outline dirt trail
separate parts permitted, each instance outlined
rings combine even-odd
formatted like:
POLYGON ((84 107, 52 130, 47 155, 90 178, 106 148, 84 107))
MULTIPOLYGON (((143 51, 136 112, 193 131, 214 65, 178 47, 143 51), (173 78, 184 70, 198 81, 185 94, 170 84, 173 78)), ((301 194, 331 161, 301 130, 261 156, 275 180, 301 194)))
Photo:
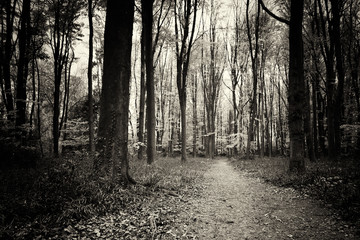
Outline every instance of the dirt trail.
POLYGON ((246 172, 239 172, 235 170, 226 159, 217 159, 210 169, 205 173, 204 190, 202 197, 190 200, 186 209, 186 214, 190 214, 193 223, 189 230, 193 232, 197 239, 313 239, 356 239, 347 225, 331 214, 328 210, 323 208, 315 201, 298 196, 294 190, 290 189, 279 188, 262 182, 259 179, 247 176, 246 172))

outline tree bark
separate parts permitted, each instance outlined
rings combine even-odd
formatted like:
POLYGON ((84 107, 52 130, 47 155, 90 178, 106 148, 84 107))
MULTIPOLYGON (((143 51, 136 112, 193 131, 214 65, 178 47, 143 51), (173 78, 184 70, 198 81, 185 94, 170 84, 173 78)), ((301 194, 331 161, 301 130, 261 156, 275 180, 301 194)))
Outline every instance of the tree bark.
POLYGON ((95 173, 105 174, 111 178, 113 182, 118 180, 125 184, 133 182, 128 171, 129 167, 128 160, 128 131, 129 109, 129 84, 131 76, 131 60, 132 38, 134 15, 134 0, 123 1, 113 0, 108 0, 107 5, 104 44, 104 69, 102 81, 102 88, 100 104, 100 114, 97 149, 100 154, 95 163, 95 173))
POLYGON ((20 126, 26 123, 26 110, 27 90, 26 88, 27 84, 28 72, 29 56, 30 34, 30 0, 23 0, 22 10, 21 17, 21 28, 19 32, 19 56, 17 76, 16 93, 16 120, 15 122, 16 126, 20 126))
POLYGON ((195 158, 197 155, 197 92, 198 86, 197 77, 198 76, 194 75, 193 80, 193 157, 195 158))
POLYGON ((305 91, 304 80, 304 55, 303 50, 302 29, 304 2, 304 0, 291 0, 291 10, 290 8, 291 15, 289 29, 289 50, 290 54, 289 73, 289 88, 288 92, 289 112, 288 120, 289 122, 290 144, 290 163, 289 168, 291 172, 305 172, 304 149, 304 130, 303 126, 304 120, 304 95, 305 91))
POLYGON ((257 112, 257 83, 258 73, 257 75, 258 67, 258 51, 259 29, 260 3, 257 4, 257 11, 255 27, 255 49, 253 49, 250 25, 249 10, 249 0, 247 0, 246 7, 246 16, 247 34, 249 42, 249 48, 251 57, 252 69, 253 86, 252 91, 253 91, 252 95, 252 99, 250 105, 250 118, 248 130, 248 134, 246 152, 246 158, 250 158, 251 144, 254 138, 254 125, 255 119, 257 112))
POLYGON ((339 157, 341 152, 341 132, 340 127, 343 114, 343 105, 344 83, 345 75, 344 70, 342 46, 341 41, 340 21, 341 15, 340 17, 341 6, 343 1, 334 0, 330 0, 332 6, 331 11, 332 9, 333 18, 332 23, 333 21, 333 28, 332 37, 334 42, 336 62, 337 76, 338 83, 337 86, 337 92, 335 98, 336 103, 335 106, 335 112, 336 112, 334 121, 335 129, 335 145, 336 157, 339 157))
POLYGON ((145 73, 146 69, 145 64, 145 36, 144 38, 145 30, 143 25, 141 35, 141 54, 140 58, 141 64, 140 87, 140 99, 139 108, 138 131, 138 140, 139 146, 138 155, 138 159, 142 159, 143 157, 143 152, 144 146, 143 148, 144 142, 144 129, 145 109, 145 73))
POLYGON ((155 108, 154 70, 153 61, 153 43, 152 39, 153 35, 152 33, 153 25, 153 0, 142 0, 142 18, 144 29, 145 56, 146 62, 146 90, 147 94, 146 103, 146 118, 147 140, 147 163, 151 164, 154 160, 156 148, 155 127, 156 127, 155 108))
POLYGON ((95 150, 94 135, 94 122, 93 101, 93 80, 92 76, 93 64, 93 30, 94 32, 93 25, 93 2, 92 0, 88 0, 88 10, 89 32, 89 49, 88 66, 88 70, 87 74, 88 78, 88 114, 89 136, 89 149, 91 154, 93 154, 95 150))
POLYGON ((313 132, 311 121, 311 114, 310 95, 310 87, 308 81, 306 82, 305 97, 305 106, 304 125, 304 129, 306 140, 306 144, 308 156, 311 162, 315 162, 316 160, 314 149, 314 145, 313 132))
POLYGON ((3 72, 4 86, 5 100, 5 104, 7 112, 7 116, 8 120, 14 120, 14 115, 13 111, 14 109, 14 103, 11 84, 11 60, 13 52, 12 38, 13 36, 13 25, 14 21, 16 4, 16 0, 14 2, 11 6, 12 1, 8 0, 5 5, 6 19, 6 32, 5 39, 4 56, 2 74, 3 72))

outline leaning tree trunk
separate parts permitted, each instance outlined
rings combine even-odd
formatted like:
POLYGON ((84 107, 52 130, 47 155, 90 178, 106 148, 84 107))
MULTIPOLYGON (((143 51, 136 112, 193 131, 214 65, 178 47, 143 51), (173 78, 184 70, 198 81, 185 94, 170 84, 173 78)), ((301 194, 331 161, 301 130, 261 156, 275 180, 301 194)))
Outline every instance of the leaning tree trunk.
POLYGON ((119 179, 122 182, 126 184, 132 181, 128 172, 128 136, 129 104, 129 84, 131 76, 131 60, 132 38, 134 15, 134 0, 123 1, 113 0, 107 0, 107 9, 105 29, 104 56, 104 69, 102 83, 102 89, 100 105, 100 116, 98 134, 98 141, 97 148, 100 154, 95 163, 95 169, 96 173, 105 174, 105 176, 111 177, 113 182, 119 179))

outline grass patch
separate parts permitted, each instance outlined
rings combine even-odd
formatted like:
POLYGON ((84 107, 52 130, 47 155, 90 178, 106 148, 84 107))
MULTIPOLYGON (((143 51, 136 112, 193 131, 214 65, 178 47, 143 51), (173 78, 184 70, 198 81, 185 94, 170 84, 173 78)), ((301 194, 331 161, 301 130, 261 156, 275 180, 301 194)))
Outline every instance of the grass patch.
MULTIPOLYGON (((91 162, 86 154, 79 153, 75 156, 58 159, 47 159, 40 163, 36 169, 14 169, 0 172, 0 239, 16 239, 20 238, 31 239, 41 236, 43 238, 71 238, 69 235, 73 229, 68 227, 90 219, 111 214, 120 216, 124 219, 129 219, 131 215, 137 223, 148 221, 148 208, 141 207, 147 202, 151 202, 155 195, 161 198, 165 198, 170 195, 177 196, 187 194, 197 181, 201 180, 203 172, 207 169, 207 163, 200 159, 191 159, 185 164, 180 164, 180 159, 164 158, 159 158, 152 165, 148 165, 142 161, 134 160, 130 162, 130 172, 138 184, 126 189, 97 179, 93 179, 91 175, 91 162)), ((145 232, 144 239, 148 237, 145 232)), ((94 223, 94 227, 99 224, 94 223)))
POLYGON ((323 201, 329 206, 339 210, 344 219, 354 222, 360 222, 360 162, 355 160, 344 160, 341 162, 320 161, 315 163, 306 162, 306 173, 302 174, 293 174, 288 172, 288 160, 285 158, 256 158, 252 160, 242 160, 232 159, 231 162, 240 170, 245 171, 256 177, 260 177, 265 181, 281 187, 292 187, 302 193, 323 201))
POLYGON ((131 165, 131 170, 133 177, 143 185, 150 188, 154 190, 159 189, 164 189, 176 191, 185 191, 193 186, 193 184, 197 182, 202 179, 203 174, 208 167, 207 160, 199 158, 195 159, 191 158, 185 163, 181 163, 180 158, 158 158, 151 166, 142 161, 134 161, 131 165))

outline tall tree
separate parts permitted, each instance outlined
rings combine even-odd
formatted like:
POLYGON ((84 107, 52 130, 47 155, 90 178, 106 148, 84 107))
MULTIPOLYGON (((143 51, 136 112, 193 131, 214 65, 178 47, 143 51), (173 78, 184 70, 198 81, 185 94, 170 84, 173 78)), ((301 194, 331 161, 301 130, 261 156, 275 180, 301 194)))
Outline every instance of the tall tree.
POLYGON ((345 1, 343 0, 330 0, 332 6, 331 10, 333 17, 332 23, 333 25, 332 40, 333 38, 334 44, 336 61, 337 79, 338 81, 337 86, 337 90, 335 98, 335 112, 336 112, 334 121, 335 127, 335 147, 336 157, 340 156, 341 146, 341 133, 340 128, 343 108, 344 83, 345 79, 344 60, 341 39, 341 12, 345 1))
POLYGON ((175 38, 176 52, 177 74, 176 78, 177 80, 177 86, 179 98, 181 118, 181 153, 182 151, 181 160, 182 162, 186 162, 187 159, 186 154, 186 141, 187 143, 186 130, 187 125, 186 123, 187 87, 187 78, 190 60, 191 52, 194 41, 195 30, 198 6, 198 0, 188 0, 182 1, 174 0, 175 26, 175 38))
POLYGON ((28 75, 28 68, 30 53, 29 48, 30 50, 30 41, 31 37, 30 32, 30 6, 31 0, 23 0, 22 10, 21 17, 21 26, 19 34, 19 56, 18 65, 16 95, 16 125, 19 126, 26 123, 26 111, 27 91, 26 87, 28 75))
POLYGON ((146 102, 146 118, 147 140, 147 163, 151 164, 154 160, 156 148, 155 127, 156 127, 155 108, 154 68, 153 57, 154 56, 153 51, 153 0, 142 0, 142 18, 144 30, 144 35, 143 33, 145 49, 146 73, 146 91, 147 95, 146 102))
POLYGON ((140 94, 139 109, 138 128, 138 132, 137 134, 139 146, 138 155, 138 159, 142 159, 143 157, 144 136, 145 104, 145 96, 146 92, 145 85, 145 73, 146 69, 145 64, 145 45, 144 32, 145 34, 144 22, 142 21, 141 39, 140 54, 141 71, 140 80, 140 94))
POLYGON ((197 124, 198 126, 197 119, 197 107, 198 85, 197 74, 194 74, 193 77, 192 95, 193 109, 193 157, 195 158, 197 155, 197 139, 198 131, 197 124))
POLYGON ((302 29, 304 6, 304 0, 292 0, 290 6, 290 21, 281 18, 275 15, 268 9, 267 9, 262 0, 259 1, 263 9, 271 16, 280 21, 289 25, 289 87, 288 94, 289 112, 288 116, 290 140, 290 159, 289 170, 292 172, 301 172, 305 171, 304 148, 304 111, 305 93, 304 70, 304 57, 302 29))
POLYGON ((53 117, 53 152, 56 157, 59 155, 59 138, 60 134, 59 129, 60 103, 60 99, 61 85, 64 67, 67 61, 68 54, 75 38, 79 30, 80 25, 75 23, 79 16, 82 5, 82 1, 58 0, 51 0, 49 7, 49 15, 53 17, 50 18, 51 41, 50 43, 53 55, 54 75, 53 117))
POLYGON ((91 153, 93 153, 95 149, 94 138, 94 122, 93 101, 93 86, 92 81, 93 81, 92 77, 93 63, 93 30, 94 32, 93 25, 93 19, 94 7, 93 0, 88 0, 88 10, 89 32, 89 48, 88 69, 88 73, 87 71, 88 79, 88 113, 89 135, 89 149, 91 153))
MULTIPOLYGON (((232 91, 232 96, 233 114, 231 115, 234 119, 229 123, 233 125, 230 133, 236 139, 241 139, 238 133, 239 129, 239 117, 241 117, 240 112, 241 96, 243 92, 240 85, 242 84, 241 79, 241 75, 245 65, 248 61, 248 54, 241 54, 241 41, 243 24, 241 22, 241 10, 239 0, 234 0, 232 5, 234 13, 234 29, 233 36, 229 40, 230 44, 228 51, 228 62, 230 67, 231 79, 231 87, 227 87, 232 91), (240 98, 238 102, 237 95, 237 91, 238 85, 240 88, 240 98)), ((234 155, 237 155, 238 151, 238 146, 240 142, 239 141, 235 145, 233 143, 234 155)))
POLYGON ((210 9, 209 44, 209 63, 206 69, 208 69, 207 74, 203 69, 203 80, 204 102, 206 108, 207 130, 207 138, 208 140, 206 152, 207 153, 207 157, 214 158, 216 146, 215 145, 215 125, 217 106, 217 101, 219 96, 220 86, 221 85, 224 68, 224 56, 221 52, 221 47, 219 39, 216 34, 217 32, 217 24, 218 10, 217 12, 218 5, 215 5, 214 0, 212 0, 210 4, 211 9, 210 9))
POLYGON ((290 144, 290 163, 289 167, 291 172, 301 172, 305 171, 304 148, 304 128, 303 124, 304 112, 304 98, 305 94, 304 71, 304 55, 303 50, 302 29, 304 2, 304 0, 291 0, 289 31, 289 87, 288 97, 289 107, 289 117, 288 115, 289 122, 290 144))
POLYGON ((128 162, 128 130, 129 108, 129 84, 131 76, 131 61, 132 39, 134 16, 134 0, 123 1, 113 0, 108 0, 106 14, 104 53, 104 69, 102 81, 102 88, 100 104, 100 114, 97 149, 100 154, 94 163, 95 171, 100 172, 105 171, 105 174, 111 177, 113 181, 117 181, 120 172, 120 181, 126 184, 133 181, 128 172, 129 167, 128 162))
POLYGON ((2 28, 1 45, 1 62, 0 77, 2 94, 5 105, 7 112, 7 118, 10 120, 14 119, 13 113, 14 107, 14 102, 12 90, 11 71, 11 61, 14 51, 13 35, 14 29, 14 20, 16 13, 17 0, 7 0, 1 4, 1 14, 4 13, 6 19, 1 19, 2 28))
POLYGON ((251 59, 252 73, 253 86, 252 91, 252 97, 250 107, 250 118, 248 130, 248 135, 246 151, 246 156, 249 157, 251 148, 251 141, 253 141, 254 135, 254 125, 257 109, 257 92, 258 72, 259 58, 258 60, 259 46, 258 42, 259 40, 259 29, 260 7, 259 3, 256 4, 257 8, 255 19, 255 31, 254 33, 255 37, 255 41, 254 46, 251 34, 251 30, 249 13, 250 9, 250 2, 251 1, 247 0, 246 5, 246 18, 247 34, 249 42, 249 50, 251 59))

